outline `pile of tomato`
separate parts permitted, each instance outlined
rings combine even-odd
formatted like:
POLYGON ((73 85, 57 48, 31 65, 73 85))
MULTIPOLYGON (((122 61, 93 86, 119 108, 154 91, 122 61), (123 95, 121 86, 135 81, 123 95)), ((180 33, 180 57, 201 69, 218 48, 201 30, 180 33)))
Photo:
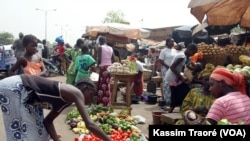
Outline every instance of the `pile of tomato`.
MULTIPOLYGON (((111 137, 112 141, 127 141, 128 138, 129 140, 130 141, 140 141, 140 135, 139 137, 138 133, 133 133, 129 130, 125 132, 123 130, 119 129, 117 130, 111 130, 110 139, 111 137)), ((92 133, 89 135, 85 135, 82 140, 77 140, 76 138, 76 141, 101 141, 103 140, 97 137, 92 133)))

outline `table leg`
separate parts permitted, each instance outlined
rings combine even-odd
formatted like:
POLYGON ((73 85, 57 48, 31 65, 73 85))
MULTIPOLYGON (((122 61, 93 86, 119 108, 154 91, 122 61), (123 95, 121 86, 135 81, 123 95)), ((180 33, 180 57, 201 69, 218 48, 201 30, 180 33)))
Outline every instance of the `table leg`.
POLYGON ((120 81, 116 78, 115 77, 114 84, 112 92, 112 99, 111 104, 113 105, 116 101, 117 93, 117 89, 118 81, 120 81))

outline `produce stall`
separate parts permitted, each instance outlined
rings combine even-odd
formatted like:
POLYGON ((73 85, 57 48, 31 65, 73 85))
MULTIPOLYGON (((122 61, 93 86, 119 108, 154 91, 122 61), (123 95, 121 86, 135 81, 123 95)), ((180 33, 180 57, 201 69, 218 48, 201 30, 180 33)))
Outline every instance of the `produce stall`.
MULTIPOLYGON (((146 141, 145 137, 141 132, 136 125, 141 124, 145 122, 145 118, 144 120, 143 117, 137 116, 130 116, 127 110, 123 110, 119 112, 115 112, 113 108, 111 107, 105 107, 98 105, 91 105, 91 106, 87 108, 88 113, 93 121, 114 141, 146 141)), ((78 136, 74 140, 81 141, 102 141, 87 129, 85 124, 76 108, 73 108, 67 115, 66 119, 69 126, 73 133, 74 133, 78 136)))
MULTIPOLYGON (((116 106, 122 106, 117 104, 115 101, 116 97, 116 92, 117 86, 113 86, 112 102, 111 106, 93 105, 87 108, 88 113, 93 121, 107 134, 108 134, 113 141, 137 141, 141 140, 142 141, 146 140, 144 136, 141 132, 136 125, 145 123, 145 118, 138 115, 134 116, 131 115, 131 99, 130 95, 131 81, 129 76, 132 76, 136 74, 136 62, 135 64, 136 58, 134 57, 128 57, 128 60, 123 60, 121 64, 117 62, 108 67, 108 70, 115 79, 115 84, 122 79, 127 81, 127 99, 125 103, 122 108, 116 106)), ((85 124, 76 108, 73 108, 67 115, 67 122, 72 130, 72 132, 80 136, 76 138, 80 141, 84 140, 85 141, 89 141, 91 138, 91 141, 99 141, 99 139, 87 129, 85 124)))
POLYGON ((203 43, 199 43, 198 46, 198 52, 202 52, 203 54, 203 58, 205 63, 210 63, 215 65, 215 66, 219 65, 223 66, 226 64, 241 64, 243 63, 239 60, 239 56, 242 55, 247 55, 250 53, 249 48, 249 47, 240 46, 232 45, 227 45, 222 47, 220 46, 209 44, 203 43))

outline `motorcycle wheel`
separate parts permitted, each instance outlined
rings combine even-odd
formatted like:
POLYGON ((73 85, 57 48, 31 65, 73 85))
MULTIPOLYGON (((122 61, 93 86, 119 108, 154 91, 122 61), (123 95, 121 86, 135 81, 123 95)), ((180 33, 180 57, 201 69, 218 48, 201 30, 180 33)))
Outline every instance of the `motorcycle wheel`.
POLYGON ((63 77, 65 74, 65 72, 63 66, 60 67, 60 72, 59 72, 63 77))
POLYGON ((45 75, 45 77, 50 77, 51 73, 50 68, 49 67, 45 65, 46 70, 45 75))

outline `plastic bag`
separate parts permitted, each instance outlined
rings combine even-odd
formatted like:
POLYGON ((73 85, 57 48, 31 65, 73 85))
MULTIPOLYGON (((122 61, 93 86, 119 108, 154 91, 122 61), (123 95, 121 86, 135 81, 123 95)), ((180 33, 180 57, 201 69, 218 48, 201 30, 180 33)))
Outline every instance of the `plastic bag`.
POLYGON ((128 56, 127 58, 129 67, 130 73, 137 73, 136 64, 136 59, 137 61, 136 57, 132 56, 128 56))

